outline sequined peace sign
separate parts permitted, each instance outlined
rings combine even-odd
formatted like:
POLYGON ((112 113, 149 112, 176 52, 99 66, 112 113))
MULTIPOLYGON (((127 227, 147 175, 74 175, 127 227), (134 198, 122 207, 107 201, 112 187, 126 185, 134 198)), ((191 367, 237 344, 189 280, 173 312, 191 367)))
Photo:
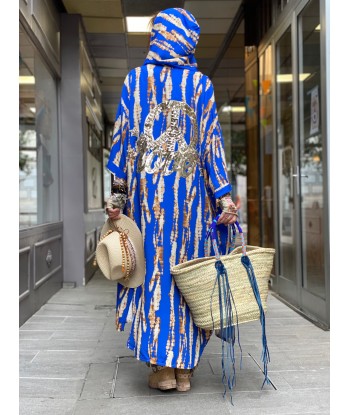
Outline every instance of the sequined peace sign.
POLYGON ((193 172, 199 160, 199 156, 196 148, 198 141, 198 131, 196 115, 193 109, 187 103, 174 100, 169 100, 158 105, 150 111, 146 119, 144 131, 141 135, 137 143, 139 158, 137 168, 138 172, 144 170, 148 173, 153 173, 162 171, 164 175, 169 175, 174 172, 179 172, 182 177, 186 177, 193 172), (164 112, 170 115, 170 120, 165 131, 156 140, 153 136, 153 129, 155 120, 158 119, 159 114, 164 112), (179 125, 180 114, 181 112, 189 117, 192 126, 190 143, 188 145, 184 137, 185 127, 179 125))

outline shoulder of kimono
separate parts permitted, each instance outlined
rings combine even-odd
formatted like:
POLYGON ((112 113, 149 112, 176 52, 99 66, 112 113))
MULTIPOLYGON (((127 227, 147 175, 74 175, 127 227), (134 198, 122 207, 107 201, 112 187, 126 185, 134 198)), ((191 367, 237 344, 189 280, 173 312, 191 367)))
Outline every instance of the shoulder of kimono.
POLYGON ((132 83, 133 79, 134 81, 136 77, 140 75, 141 71, 144 71, 145 69, 145 67, 143 66, 138 66, 140 67, 136 67, 129 71, 125 78, 124 83, 128 85, 132 83))

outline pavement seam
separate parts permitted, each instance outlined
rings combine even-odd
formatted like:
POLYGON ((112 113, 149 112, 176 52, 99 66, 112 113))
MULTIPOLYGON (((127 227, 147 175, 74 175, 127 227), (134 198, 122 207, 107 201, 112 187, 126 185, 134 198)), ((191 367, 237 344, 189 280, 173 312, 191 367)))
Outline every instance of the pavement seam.
MULTIPOLYGON (((74 406, 73 411, 73 415, 76 413, 77 406, 79 401, 82 401, 81 397, 87 380, 88 375, 91 369, 91 365, 96 363, 90 362, 88 368, 88 369, 85 375, 84 381, 83 381, 79 396, 76 400, 74 406)), ((108 315, 105 316, 105 321, 101 330, 99 336, 101 336, 104 330, 107 325, 108 321, 108 315)), ((98 346, 101 339, 99 337, 94 349, 94 353, 98 348, 98 346)))
POLYGON ((115 398, 115 394, 116 384, 118 373, 120 361, 120 359, 121 358, 117 357, 117 361, 116 363, 115 370, 112 382, 112 384, 109 395, 111 399, 112 398, 115 398))

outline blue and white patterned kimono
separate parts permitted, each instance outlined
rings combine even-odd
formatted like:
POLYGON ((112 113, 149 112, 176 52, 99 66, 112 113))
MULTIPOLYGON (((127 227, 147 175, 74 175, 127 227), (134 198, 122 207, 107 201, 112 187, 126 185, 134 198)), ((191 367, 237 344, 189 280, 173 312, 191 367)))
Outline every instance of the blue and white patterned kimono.
MULTIPOLYGON (((173 280, 170 270, 173 265, 205 255, 205 238, 207 228, 216 213, 216 199, 231 191, 226 169, 222 132, 218 120, 213 88, 211 81, 197 69, 194 53, 199 37, 200 28, 193 15, 184 9, 173 8, 160 12, 156 17, 151 35, 150 49, 143 66, 131 70, 125 80, 116 116, 112 147, 107 167, 116 177, 127 180, 128 200, 124 212, 137 223, 143 235, 146 264, 145 284, 135 289, 118 284, 116 307, 117 330, 123 330, 131 306, 132 324, 127 347, 134 351, 135 357, 150 364, 178 368, 192 368, 196 366, 211 334, 195 326, 189 309, 173 280)), ((221 225, 221 247, 226 245, 226 227, 221 225)))

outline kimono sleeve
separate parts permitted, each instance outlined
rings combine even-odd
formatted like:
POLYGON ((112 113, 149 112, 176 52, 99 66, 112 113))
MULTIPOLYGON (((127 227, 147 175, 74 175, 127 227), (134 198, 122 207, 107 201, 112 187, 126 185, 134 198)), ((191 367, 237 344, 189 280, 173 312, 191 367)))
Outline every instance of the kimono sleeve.
POLYGON ((218 118, 213 86, 208 77, 205 88, 204 99, 203 121, 205 148, 203 158, 203 162, 207 175, 208 184, 215 197, 218 198, 232 190, 232 187, 228 179, 227 171, 224 148, 223 136, 221 127, 218 118))
POLYGON ((129 140, 129 105, 130 101, 129 94, 129 89, 128 76, 124 82, 121 97, 116 114, 111 147, 109 159, 106 168, 117 177, 122 179, 126 179, 127 163, 127 155, 129 140))

